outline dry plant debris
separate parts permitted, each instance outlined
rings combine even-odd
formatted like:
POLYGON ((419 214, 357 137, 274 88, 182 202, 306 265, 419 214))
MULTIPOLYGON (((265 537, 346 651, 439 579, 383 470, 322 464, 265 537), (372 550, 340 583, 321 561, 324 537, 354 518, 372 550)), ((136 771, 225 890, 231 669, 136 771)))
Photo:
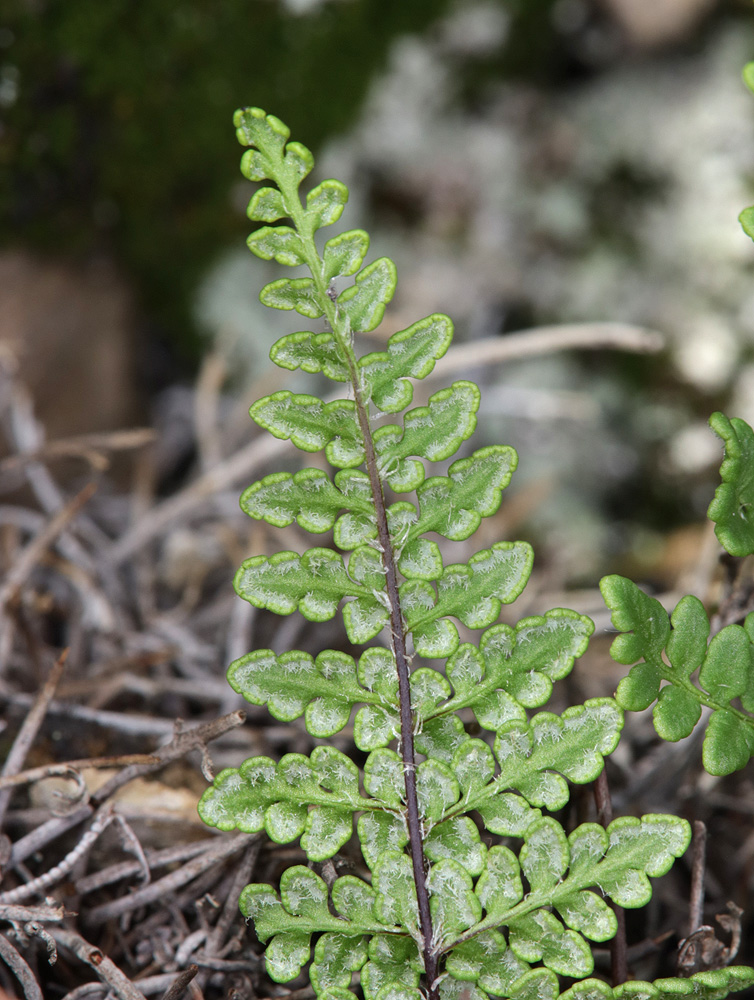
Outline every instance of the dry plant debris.
MULTIPOLYGON (((295 615, 280 625, 234 597, 228 581, 243 556, 268 544, 263 529, 237 513, 237 487, 263 471, 284 445, 245 429, 242 445, 232 416, 221 423, 222 360, 211 355, 190 398, 193 464, 187 473, 183 444, 146 429, 48 443, 10 355, 0 356, 0 423, 7 453, 0 463, 0 735, 0 996, 33 1000, 226 998, 311 997, 309 986, 281 987, 267 979, 258 946, 237 909, 239 891, 249 881, 275 881, 282 863, 305 858, 297 848, 270 844, 260 835, 218 835, 199 823, 194 804, 215 770, 244 756, 308 750, 311 740, 301 726, 270 724, 264 713, 249 706, 248 718, 223 678, 226 663, 256 645, 308 647, 308 624, 295 615), (123 449, 130 457, 131 483, 125 487, 109 474, 109 457, 123 449)), ((638 717, 620 755, 610 761, 611 794, 617 811, 639 812, 660 804, 697 821, 694 850, 658 890, 644 926, 629 926, 627 964, 645 979, 682 969, 733 957, 752 963, 754 946, 739 913, 754 882, 754 835, 740 836, 754 815, 754 787, 749 770, 720 781, 705 774, 693 745, 655 754, 651 729, 638 717), (677 938, 655 932, 661 913, 673 915, 677 938)), ((656 333, 600 323, 456 347, 453 370, 543 351, 570 349, 658 350, 656 333)), ((600 639, 567 683, 580 687, 578 698, 612 692, 616 679, 600 639)), ((710 554, 701 546, 698 576, 712 586, 710 554)), ((584 613, 600 612, 597 590, 579 595, 584 613)), ((302 545, 295 528, 290 528, 290 548, 302 545)), ((332 646, 345 642, 333 623, 332 646)), ((344 750, 352 746, 348 728, 342 735, 344 750)))

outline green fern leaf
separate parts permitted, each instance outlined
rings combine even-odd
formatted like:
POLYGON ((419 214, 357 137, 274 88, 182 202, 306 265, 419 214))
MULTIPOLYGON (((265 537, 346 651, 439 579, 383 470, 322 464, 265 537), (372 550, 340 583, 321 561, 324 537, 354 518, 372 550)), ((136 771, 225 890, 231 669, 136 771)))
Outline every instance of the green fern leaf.
POLYGON ((590 975, 593 970, 594 962, 590 948, 582 936, 576 932, 564 927, 554 915, 543 909, 513 921, 510 925, 509 940, 511 948, 519 958, 527 962, 542 961, 547 968, 558 974, 580 978, 590 975))
POLYGON ((282 192, 275 188, 263 187, 254 194, 247 208, 247 215, 251 221, 266 222, 275 222, 282 218, 289 217, 290 213, 282 192))
POLYGON ((404 817, 394 814, 374 811, 364 814, 358 818, 357 827, 363 857, 368 867, 373 871, 380 858, 388 852, 401 853, 408 843, 408 835, 404 817))
POLYGON ((486 828, 491 832, 507 836, 522 836, 524 832, 531 824, 535 820, 541 816, 541 810, 531 807, 523 796, 511 793, 493 795, 484 799, 477 808, 484 820, 486 828))
POLYGON ((620 628, 634 628, 633 634, 618 636, 610 650, 619 663, 631 663, 640 660, 620 683, 616 695, 617 703, 626 710, 641 711, 657 700, 652 714, 656 730, 663 739, 677 740, 687 737, 699 721, 702 705, 711 709, 703 746, 703 764, 710 774, 725 775, 743 767, 754 754, 754 717, 750 715, 754 685, 754 648, 747 630, 737 625, 726 626, 707 644, 709 622, 701 604, 695 597, 687 596, 680 601, 670 619, 657 601, 644 595, 634 583, 619 577, 609 577, 602 581, 603 595, 613 611, 613 623, 620 628), (663 635, 669 664, 664 661, 659 640, 663 635), (746 713, 731 703, 740 698, 746 713), (698 687, 690 677, 698 669, 698 687), (671 682, 660 690, 662 680, 671 682))
POLYGON ((358 271, 368 251, 370 241, 367 233, 362 230, 350 230, 327 241, 324 248, 323 261, 323 279, 327 284, 335 277, 352 275, 358 271))
POLYGON ((394 295, 397 279, 395 264, 388 258, 380 258, 360 271, 356 276, 354 285, 344 290, 338 297, 337 302, 338 308, 346 318, 349 331, 368 332, 374 329, 382 320, 386 306, 394 295))
POLYGON ((437 582, 437 592, 427 581, 412 579, 403 584, 399 591, 408 629, 412 632, 416 650, 422 656, 448 656, 455 652, 459 642, 457 629, 450 622, 438 620, 450 615, 457 618, 470 628, 479 628, 490 624, 499 616, 502 605, 510 603, 521 593, 529 577, 533 560, 532 549, 525 543, 500 542, 475 554, 467 564, 459 564, 446 567, 437 582))
POLYGON ((310 232, 331 225, 338 221, 348 200, 348 190, 345 185, 338 181, 330 179, 323 182, 308 193, 306 200, 306 220, 310 232))
POLYGON ((453 710, 487 700, 494 689, 501 688, 519 704, 528 708, 540 707, 550 699, 553 682, 568 675, 576 658, 585 652, 594 627, 589 618, 565 609, 554 609, 545 615, 522 619, 513 629, 505 625, 495 625, 482 634, 478 652, 468 644, 461 648, 448 663, 448 673, 457 696, 446 707, 453 710))
POLYGON ((431 861, 439 861, 449 859, 456 860, 471 876, 479 876, 484 869, 487 855, 487 848, 481 841, 476 824, 467 816, 458 816, 434 827, 427 835, 424 846, 425 854, 431 861))
POLYGON ((444 763, 451 764, 455 753, 461 745, 470 739, 458 715, 446 715, 424 722, 420 731, 415 738, 415 747, 419 752, 436 759, 444 763))
POLYGON ((285 982, 295 978, 300 973, 302 968, 309 960, 311 935, 301 932, 288 932, 277 935, 270 943, 265 953, 266 968, 270 978, 278 982, 285 982))
POLYGON ((583 892, 591 886, 599 886, 621 906, 640 907, 652 896, 648 876, 661 876, 687 847, 691 836, 687 821, 670 816, 645 816, 640 820, 629 816, 615 821, 606 829, 595 824, 583 824, 568 837, 553 817, 537 819, 524 833, 525 842, 518 860, 508 848, 494 847, 488 853, 485 871, 476 883, 475 892, 486 915, 459 935, 462 949, 468 940, 503 923, 510 928, 510 947, 523 962, 542 961, 552 972, 581 978, 590 974, 593 957, 584 936, 603 941, 615 931, 615 923, 607 917, 604 903, 591 892, 583 892), (527 875, 531 890, 524 896, 520 871, 527 875), (555 907, 570 926, 563 925, 549 908, 555 907))
POLYGON ((285 527, 296 521, 305 530, 315 533, 331 530, 340 511, 350 508, 366 515, 373 521, 374 511, 367 475, 350 470, 342 470, 335 475, 335 485, 323 471, 309 468, 301 470, 293 475, 289 473, 274 473, 255 483, 242 494, 240 504, 243 511, 257 520, 263 519, 276 527, 285 527))
POLYGON ((647 595, 628 579, 616 575, 603 578, 599 584, 606 604, 613 612, 613 626, 623 634, 614 639, 611 649, 611 655, 618 663, 631 664, 644 657, 648 660, 660 657, 668 639, 670 628, 667 614, 660 603, 647 595))
POLYGON ((347 366, 342 360, 333 337, 330 333, 315 334, 304 331, 290 334, 279 339, 272 347, 270 353, 271 360, 280 367, 291 371, 299 369, 311 374, 322 373, 332 380, 342 382, 348 381, 349 375, 347 366))
POLYGON ((566 836, 561 826, 551 818, 545 818, 531 826, 526 833, 526 839, 519 856, 519 861, 522 871, 528 880, 533 890, 540 892, 549 892, 560 882, 567 870, 570 859, 570 853, 566 836))
POLYGON ((352 973, 360 971, 367 959, 367 938, 363 936, 354 938, 332 933, 325 933, 318 939, 314 952, 314 959, 309 972, 311 982, 317 996, 322 996, 336 989, 344 990, 351 985, 352 973))
POLYGON ((416 994, 420 976, 420 963, 415 943, 410 938, 382 935, 377 935, 371 939, 368 952, 369 959, 362 969, 361 984, 366 1000, 380 1000, 392 990, 416 994))
POLYGON ((290 135, 290 131, 286 125, 273 115, 266 114, 263 110, 255 107, 249 107, 235 111, 233 122, 239 143, 245 146, 255 146, 269 154, 277 153, 279 157, 290 135))
POLYGON ((373 437, 381 468, 392 489, 398 492, 411 492, 424 482, 424 468, 421 462, 410 456, 421 456, 431 461, 440 461, 450 457, 473 432, 476 426, 476 416, 481 396, 476 385, 470 382, 460 381, 430 396, 428 405, 409 410, 405 417, 402 428, 397 425, 388 425, 378 428, 373 437))
POLYGON ((379 748, 370 754, 364 766, 364 786, 369 795, 380 801, 389 809, 399 809, 403 805, 405 794, 405 783, 403 777, 403 763, 401 758, 395 751, 385 748, 379 748))
MULTIPOLYGON (((635 908, 645 905, 651 897, 651 886, 647 876, 659 877, 668 871, 674 860, 685 852, 690 841, 690 827, 686 821, 673 816, 654 814, 640 818, 621 817, 613 821, 607 829, 609 844, 606 854, 597 866, 598 876, 592 884, 599 885, 620 907, 635 908)), ((576 865, 586 860, 578 855, 590 848, 579 838, 574 835, 570 837, 572 856, 576 855, 576 865)))
POLYGON ((301 716, 309 704, 317 697, 338 700, 349 706, 364 694, 356 679, 356 666, 352 658, 344 654, 329 650, 319 654, 316 661, 307 653, 292 650, 277 657, 271 649, 260 649, 246 655, 231 663, 227 675, 230 686, 253 705, 268 705, 270 713, 280 721, 290 721, 301 716))
POLYGON ((257 650, 233 662, 228 671, 229 684, 251 704, 268 706, 270 713, 280 721, 291 721, 305 714, 307 729, 313 735, 324 737, 333 735, 345 726, 355 705, 362 704, 357 713, 355 723, 356 744, 366 751, 385 745, 396 734, 398 701, 394 662, 390 653, 380 647, 364 651, 357 667, 352 657, 339 651, 325 650, 314 659, 307 653, 292 650, 277 657, 271 650, 257 650), (360 736, 360 730, 367 734, 377 725, 388 727, 381 741, 360 736), (384 673, 377 680, 374 676, 375 666, 384 673))
POLYGON ((292 179, 296 186, 310 173, 314 166, 314 157, 308 148, 299 142, 290 142, 286 144, 283 160, 283 171, 292 179))
POLYGON ((712 713, 708 722, 702 750, 702 759, 704 767, 710 774, 724 776, 744 767, 754 755, 754 727, 750 719, 742 719, 740 715, 730 709, 722 708, 712 713))
POLYGON ((264 305, 281 310, 293 310, 308 318, 318 318, 323 315, 324 310, 318 296, 314 281, 310 278, 302 278, 292 279, 284 278, 265 285, 260 294, 260 300, 264 305))
POLYGON ((265 830, 271 839, 283 844, 301 838, 301 845, 311 859, 320 861, 332 856, 351 836, 353 810, 381 807, 378 803, 363 798, 358 792, 358 771, 348 757, 331 747, 317 747, 309 758, 298 754, 288 754, 277 764, 268 757, 256 757, 245 761, 239 769, 229 768, 220 773, 200 801, 199 812, 205 822, 222 830, 238 829, 250 833, 265 830))
MULTIPOLYGON (((347 963, 355 966, 359 960, 362 966, 366 958, 363 935, 397 929, 379 921, 372 910, 361 907, 348 918, 333 915, 329 910, 327 886, 319 876, 306 867, 294 866, 283 873, 280 882, 280 896, 267 884, 252 884, 245 887, 238 903, 244 916, 253 919, 257 935, 263 942, 272 939, 265 952, 268 973, 274 980, 282 982, 295 978, 310 958, 311 934, 324 931, 328 942, 315 953, 315 962, 319 964, 318 982, 328 989, 335 985, 335 955, 348 956, 347 963)), ((333 884, 332 902, 343 897, 338 887, 339 879, 333 884)), ((351 895, 355 878, 348 876, 351 895)), ((371 892, 370 887, 364 884, 364 892, 371 892)))
POLYGON ((513 950, 509 949, 503 935, 495 931, 488 931, 454 948, 447 958, 446 969, 452 978, 464 982, 476 983, 480 989, 498 996, 518 996, 517 985, 522 976, 529 971, 529 965, 518 957, 513 950))
MULTIPOLYGON (((523 794, 534 807, 544 806, 554 812, 568 802, 568 788, 565 778, 576 783, 585 783, 596 779, 603 767, 603 757, 615 750, 623 723, 622 713, 611 699, 591 699, 583 705, 567 709, 560 717, 548 712, 538 713, 530 723, 513 721, 497 733, 494 748, 501 772, 491 781, 473 793, 467 793, 464 800, 468 807, 480 808, 488 825, 495 820, 488 813, 488 800, 502 791, 513 789, 523 794)), ((458 750, 458 758, 463 761, 469 752, 465 744, 458 750)))
POLYGON ((709 423, 712 428, 725 443, 725 455, 720 471, 722 481, 708 510, 708 516, 716 525, 715 532, 719 541, 730 554, 737 556, 745 556, 754 552, 754 432, 745 421, 735 418, 730 420, 721 413, 717 412, 710 417, 709 423))
POLYGON ((557 1000, 559 993, 559 985, 557 977, 551 970, 544 968, 538 968, 532 970, 521 977, 514 985, 514 989, 516 1000, 557 1000))
POLYGON ((369 596, 372 592, 349 577, 341 556, 329 549, 314 547, 301 556, 293 552, 279 552, 270 557, 258 556, 246 560, 236 575, 234 586, 238 594, 256 607, 269 609, 280 615, 289 614, 298 609, 308 620, 325 622, 334 616, 341 600, 346 596, 369 596))
POLYGON ((750 238, 754 239, 754 205, 743 210, 738 217, 740 223, 744 231, 750 238))
POLYGON ((247 240, 247 245, 254 254, 262 259, 269 260, 275 259, 278 263, 288 266, 297 266, 305 263, 303 245, 301 240, 294 230, 288 227, 264 227, 251 234, 247 240))
POLYGON ((566 925, 592 940, 602 942, 610 940, 615 936, 617 929, 617 920, 613 910, 602 897, 588 890, 581 890, 573 896, 558 900, 558 911, 566 925))
POLYGON ((460 798, 460 787, 454 776, 452 769, 438 760, 429 759, 419 764, 416 770, 417 793, 420 815, 424 822, 425 829, 429 831, 460 798))
POLYGON ((266 180, 275 169, 270 163, 266 155, 258 149, 252 148, 243 154, 240 165, 241 174, 249 180, 255 182, 260 182, 266 180))
POLYGON ((501 917, 515 907, 525 896, 520 876, 520 867, 516 856, 507 847, 495 846, 489 850, 484 871, 476 884, 475 891, 484 909, 491 918, 501 917))
POLYGON ((460 862, 454 859, 444 859, 431 866, 428 878, 428 883, 430 894, 430 905, 433 923, 438 929, 438 936, 440 943, 444 944, 455 940, 458 935, 479 921, 482 915, 482 906, 474 891, 473 879, 460 862))
POLYGON ((433 477, 423 482, 417 490, 420 512, 418 518, 408 526, 408 540, 413 541, 426 532, 434 531, 453 541, 466 539, 478 528, 482 518, 492 516, 499 509, 503 490, 509 483, 517 462, 517 455, 513 449, 503 446, 490 446, 476 451, 468 458, 458 460, 450 466, 447 477, 433 477))
MULTIPOLYGON (((385 257, 364 266, 370 238, 352 229, 317 246, 315 232, 338 221, 349 196, 341 182, 325 179, 302 200, 299 186, 314 164, 309 149, 290 141, 287 127, 257 107, 236 114, 244 176, 263 185, 252 197, 247 214, 262 224, 247 241, 254 255, 289 266, 307 265, 309 276, 272 281, 260 293, 263 304, 324 320, 325 331, 289 333, 273 346, 270 358, 285 370, 320 374, 347 385, 350 397, 329 402, 283 389, 256 402, 249 412, 262 428, 308 452, 323 450, 336 474, 314 469, 269 474, 243 492, 242 507, 251 517, 277 526, 332 533, 336 547, 251 556, 236 574, 236 591, 256 607, 327 622, 341 609, 349 642, 362 645, 385 629, 391 646, 366 648, 357 659, 343 652, 254 651, 228 668, 233 688, 283 722, 303 717, 309 734, 325 740, 353 722, 353 739, 366 758, 361 768, 334 747, 253 760, 221 772, 199 805, 204 820, 223 830, 263 831, 277 844, 297 841, 312 862, 332 857, 357 832, 369 881, 346 875, 329 886, 311 869, 296 865, 282 875, 279 895, 271 885, 247 885, 240 902, 266 948, 267 973, 277 982, 291 981, 306 965, 318 1000, 381 1000, 475 1000, 559 1000, 558 974, 581 979, 564 994, 570 1000, 696 995, 715 1000, 748 981, 746 972, 611 988, 592 978, 591 941, 608 941, 616 931, 615 914, 596 887, 622 906, 642 906, 651 898, 651 877, 662 875, 689 844, 689 824, 668 815, 618 819, 607 828, 585 823, 568 837, 554 818, 541 815, 568 802, 569 784, 594 781, 617 744, 624 719, 618 703, 606 698, 529 719, 526 710, 542 707, 585 649, 594 627, 588 618, 560 608, 509 626, 496 621, 529 580, 533 553, 524 542, 501 542, 447 567, 435 535, 462 542, 498 510, 518 458, 510 447, 485 447, 452 462, 445 474, 427 476, 426 463, 450 460, 475 430, 480 392, 472 382, 457 381, 412 410, 413 380, 427 377, 451 344, 452 321, 437 313, 390 337, 384 349, 357 357, 354 335, 375 329, 396 289, 396 267, 385 257), (524 839, 518 856, 506 845, 487 846, 476 821, 481 816, 490 834, 524 839), (483 632, 478 646, 461 642, 457 623, 483 632), (444 672, 411 661, 415 657, 447 658, 444 672), (471 737, 470 723, 494 732, 494 742, 471 737), (339 294, 332 282, 339 277, 354 277, 339 294), (395 423, 373 424, 383 414, 400 414, 395 423), (415 491, 415 500, 390 496, 415 491)), ((703 751, 705 764, 720 774, 742 765, 754 752, 754 614, 709 640, 709 621, 699 601, 686 597, 669 620, 660 604, 618 576, 602 582, 618 635, 612 653, 632 669, 618 690, 618 701, 629 708, 652 704, 658 732, 674 740, 690 733, 704 704, 712 709, 703 751)), ((754 436, 745 424, 712 420, 727 442, 722 486, 713 505, 721 537, 754 551, 746 514, 754 436)))
POLYGON ((378 919, 385 925, 395 924, 404 928, 414 937, 418 936, 419 926, 416 890, 410 859, 403 853, 387 852, 382 854, 373 868, 373 885, 377 892, 377 897, 374 910, 378 919))
POLYGON ((444 355, 452 340, 453 328, 451 320, 442 314, 434 314, 391 336, 386 351, 366 355, 358 360, 366 395, 383 412, 395 413, 403 410, 411 404, 413 397, 413 388, 408 378, 421 379, 430 374, 437 360, 444 355))
POLYGON ((325 454, 332 465, 342 468, 350 468, 360 465, 364 460, 363 440, 355 416, 354 402, 350 400, 338 400, 325 404, 313 396, 295 394, 287 390, 281 390, 269 396, 260 399, 250 408, 250 415, 261 426, 280 439, 291 440, 296 447, 309 452, 325 449, 325 454))
POLYGON ((613 1000, 615 991, 604 982, 596 979, 586 979, 573 985, 571 988, 560 995, 561 1000, 613 1000))

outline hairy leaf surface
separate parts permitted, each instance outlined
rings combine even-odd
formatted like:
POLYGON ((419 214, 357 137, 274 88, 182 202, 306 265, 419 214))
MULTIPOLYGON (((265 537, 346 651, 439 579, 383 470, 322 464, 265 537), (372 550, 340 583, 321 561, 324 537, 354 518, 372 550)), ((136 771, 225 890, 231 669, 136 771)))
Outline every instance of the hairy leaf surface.
POLYGON ((291 440, 296 447, 309 452, 324 449, 330 464, 342 468, 349 468, 360 465, 364 460, 364 447, 352 400, 338 400, 325 404, 314 396, 295 394, 287 390, 281 390, 269 396, 260 399, 250 408, 250 415, 261 426, 280 439, 291 440))
POLYGON ((451 319, 441 314, 434 314, 391 336, 388 342, 386 351, 367 354, 358 361, 366 394, 382 412, 397 413, 409 406, 413 398, 413 388, 408 378, 421 379, 430 374, 437 360, 444 355, 452 339, 453 329, 451 319))
POLYGON ((315 533, 332 529, 338 515, 343 510, 357 511, 373 521, 374 511, 368 477, 355 470, 340 470, 333 481, 319 469, 304 469, 294 474, 284 472, 274 473, 255 483, 242 494, 240 504, 245 513, 256 519, 263 519, 276 527, 285 527, 296 521, 305 530, 315 533))
POLYGON ((430 461, 442 461, 456 452, 463 441, 470 437, 476 426, 476 415, 480 399, 478 387, 472 382, 460 381, 435 393, 429 398, 428 405, 409 410, 403 420, 403 427, 391 424, 378 428, 373 435, 380 466, 391 488, 397 492, 409 492, 421 485, 425 477, 423 464, 413 456, 421 456, 430 461))
POLYGON ((291 371, 299 369, 311 374, 316 374, 321 372, 334 381, 344 382, 348 380, 349 375, 347 366, 340 355, 332 333, 317 334, 302 331, 286 335, 279 339, 270 350, 271 360, 280 367, 291 371))

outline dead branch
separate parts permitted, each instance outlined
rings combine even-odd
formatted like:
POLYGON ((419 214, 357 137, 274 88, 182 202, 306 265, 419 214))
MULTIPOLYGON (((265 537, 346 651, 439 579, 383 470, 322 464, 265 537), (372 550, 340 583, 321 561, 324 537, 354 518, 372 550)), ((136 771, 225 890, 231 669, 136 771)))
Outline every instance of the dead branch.
POLYGON ((86 916, 86 922, 94 924, 107 921, 164 897, 190 882, 211 868, 242 850, 256 834, 239 834, 231 838, 221 838, 207 851, 200 856, 194 858, 172 873, 126 896, 93 908, 86 916))
POLYGON ((591 323, 559 324, 510 333, 502 337, 490 337, 451 347, 437 363, 430 378, 443 377, 462 368, 487 365, 576 349, 625 351, 633 353, 656 353, 662 350, 666 339, 658 332, 627 324, 609 322, 591 323))
POLYGON ((56 764, 43 765, 11 776, 0 776, 0 790, 7 788, 20 786, 36 782, 50 777, 61 776, 68 776, 75 772, 88 768, 98 769, 102 768, 121 767, 136 764, 160 764, 159 758, 148 754, 127 754, 109 757, 87 758, 56 764))
MULTIPOLYGON (((2 769, 2 778, 12 777, 20 771, 46 714, 63 671, 69 650, 64 650, 59 656, 18 733, 2 769)), ((11 794, 11 789, 0 789, 0 828, 11 794)))
POLYGON ((174 982, 163 996, 161 1000, 180 1000, 191 982, 195 977, 199 971, 197 965, 191 965, 184 971, 178 974, 174 982))
POLYGON ((43 923, 48 922, 59 922, 63 920, 65 913, 63 906, 56 907, 45 905, 22 906, 18 904, 0 903, 0 918, 10 922, 26 923, 31 921, 43 923))
POLYGON ((4 935, 0 933, 0 957, 12 971, 21 985, 27 1000, 45 1000, 37 983, 31 968, 4 935))
POLYGON ((70 951, 97 973, 101 981, 107 984, 121 1000, 145 1000, 145 996, 105 954, 87 941, 75 931, 67 929, 55 928, 52 933, 57 945, 70 951))
POLYGON ((45 551, 55 540, 91 498, 97 487, 95 483, 89 483, 71 500, 62 507, 26 547, 8 575, 0 591, 0 610, 10 602, 16 599, 19 591, 45 551))
POLYGON ((15 903, 41 892, 58 882, 71 871, 113 819, 113 807, 109 803, 99 813, 73 850, 69 852, 59 864, 37 878, 14 889, 0 894, 0 903, 15 903))
MULTIPOLYGON (((139 873, 143 866, 135 860, 116 864, 78 879, 75 884, 75 892, 82 896, 108 885, 139 873)), ((147 850, 145 854, 148 867, 150 871, 194 857, 207 851, 216 841, 216 836, 203 840, 186 843, 159 851, 147 850)))
POLYGON ((0 476, 32 462, 43 462, 56 459, 76 457, 85 459, 95 468, 103 472, 109 464, 105 453, 113 451, 134 450, 153 443, 156 437, 155 431, 150 428, 134 428, 126 430, 102 433, 83 434, 68 438, 46 442, 39 450, 22 454, 13 455, 0 461, 0 476))

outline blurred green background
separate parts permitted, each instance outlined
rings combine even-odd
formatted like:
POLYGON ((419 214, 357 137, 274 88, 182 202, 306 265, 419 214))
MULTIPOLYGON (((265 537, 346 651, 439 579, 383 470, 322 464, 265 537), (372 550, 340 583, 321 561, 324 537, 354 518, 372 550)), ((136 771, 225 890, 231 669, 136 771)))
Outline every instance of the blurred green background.
MULTIPOLYGON (((238 153, 229 119, 235 106, 251 103, 273 110, 316 152, 327 138, 343 133, 355 121, 374 76, 385 69, 391 42, 407 34, 428 34, 450 10, 472 5, 443 0, 309 0, 153 0, 137 4, 122 0, 6 0, 0 31, 0 237, 6 246, 25 246, 58 255, 107 251, 122 265, 137 287, 141 304, 153 327, 191 356, 195 329, 189 305, 200 276, 219 249, 243 237, 245 224, 229 197, 238 153)), ((609 21, 609 5, 558 0, 495 0, 510 19, 497 45, 456 64, 459 97, 472 111, 482 87, 491 80, 524 79, 551 90, 610 69, 610 64, 632 56, 630 44, 606 57, 585 52, 584 38, 597 22, 609 21)), ((742 4, 731 3, 701 12, 679 44, 696 46, 712 20, 740 11, 742 4)))
MULTIPOLYGON (((580 559, 572 578, 590 578, 615 550, 653 559, 663 531, 703 517, 721 448, 704 423, 714 408, 754 421, 754 250, 735 218, 754 198, 754 103, 740 82, 741 67, 754 56, 754 10, 749 0, 147 0, 5 0, 0 21, 0 297, 0 340, 9 335, 7 316, 28 312, 36 298, 35 269, 64 266, 69 284, 94 261, 107 261, 132 305, 119 341, 124 379, 107 382, 100 361, 86 363, 99 334, 100 299, 87 329, 82 318, 98 275, 82 286, 80 316, 59 327, 62 348, 32 347, 26 373, 52 437, 95 427, 98 407, 135 389, 147 398, 195 372, 207 345, 238 342, 227 356, 237 383, 254 381, 272 339, 294 328, 291 316, 260 309, 258 287, 280 274, 247 254, 244 209, 252 187, 241 179, 231 118, 235 107, 253 103, 281 117, 318 158, 317 176, 341 176, 352 190, 344 225, 369 228, 374 253, 394 256, 400 277, 391 330, 439 309, 452 314, 460 341, 546 323, 616 320, 659 329, 669 346, 660 360, 615 354, 563 354, 482 373, 488 387, 483 434, 513 443, 528 457, 517 478, 524 490, 554 476, 558 494, 529 515, 535 530, 580 559), (9 286, 23 270, 27 284, 8 309, 9 286), (5 267, 8 254, 26 253, 21 270, 5 267), (81 341, 75 363, 64 356, 71 339, 81 341), (50 374, 34 382, 46 359, 50 374)), ((134 407, 103 416, 101 426, 123 426, 134 407)), ((57 300, 50 294, 50 320, 33 316, 27 326, 55 325, 57 300)), ((104 343, 102 357, 112 360, 118 351, 104 343)), ((24 318, 10 333, 24 340, 24 318)))
POLYGON ((113 254, 135 280, 146 313, 170 339, 190 351, 193 324, 188 306, 200 275, 220 247, 242 237, 246 227, 229 200, 239 154, 230 120, 235 107, 251 103, 273 110, 316 151, 325 138, 345 130, 355 118, 374 73, 384 66, 389 42, 398 35, 425 30, 448 9, 448 0, 347 0, 301 8, 270 0, 157 0, 135 4, 127 0, 9 0, 0 32, 2 51, 2 134, 0 138, 0 233, 4 245, 19 244, 57 254, 84 254, 104 249, 113 254))

